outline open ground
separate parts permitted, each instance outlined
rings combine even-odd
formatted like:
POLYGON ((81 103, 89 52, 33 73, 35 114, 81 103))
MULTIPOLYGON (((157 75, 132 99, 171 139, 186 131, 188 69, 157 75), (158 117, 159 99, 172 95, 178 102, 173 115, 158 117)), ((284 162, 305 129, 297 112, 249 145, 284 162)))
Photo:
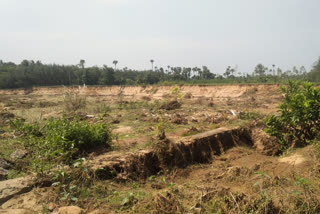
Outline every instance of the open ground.
POLYGON ((0 158, 12 166, 2 169, 7 172, 0 185, 0 213, 64 213, 61 208, 73 205, 79 207, 86 213, 315 213, 319 212, 319 187, 320 181, 319 148, 313 145, 302 148, 292 149, 283 154, 279 155, 278 145, 275 138, 268 135, 263 131, 265 118, 276 113, 283 96, 278 85, 218 85, 216 86, 183 86, 81 87, 65 88, 61 87, 0 90, 0 132, 0 158), (60 117, 72 118, 76 117, 89 122, 110 124, 113 135, 111 148, 95 150, 86 155, 81 167, 82 173, 60 166, 69 177, 80 182, 69 183, 62 187, 57 186, 46 177, 35 176, 31 166, 32 158, 18 136, 7 128, 14 118, 21 118, 32 123, 60 117), (12 154, 19 150, 26 153, 15 159, 12 154), (71 187, 76 185, 82 188, 71 187))

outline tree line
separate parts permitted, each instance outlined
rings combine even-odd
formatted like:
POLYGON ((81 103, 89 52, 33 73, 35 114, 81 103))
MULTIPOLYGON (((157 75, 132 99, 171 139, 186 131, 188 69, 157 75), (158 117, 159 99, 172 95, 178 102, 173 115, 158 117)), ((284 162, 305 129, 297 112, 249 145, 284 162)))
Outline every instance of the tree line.
POLYGON ((269 68, 262 64, 258 64, 252 73, 239 73, 237 67, 228 66, 222 75, 211 72, 207 66, 197 67, 175 67, 167 66, 166 68, 154 66, 154 60, 150 60, 151 64, 151 69, 141 71, 125 68, 120 69, 116 68, 119 61, 115 60, 112 62, 114 66, 110 67, 105 65, 101 67, 94 66, 90 67, 85 67, 85 60, 80 60, 79 64, 71 65, 44 64, 39 61, 27 60, 23 60, 19 65, 12 62, 5 62, 0 59, 0 88, 26 88, 34 86, 56 86, 63 85, 67 86, 76 85, 132 85, 155 84, 160 84, 184 82, 194 84, 227 83, 278 83, 292 79, 300 79, 314 81, 320 81, 320 58, 314 64, 312 69, 309 73, 303 66, 299 68, 294 67, 290 70, 284 71, 274 65, 269 68))

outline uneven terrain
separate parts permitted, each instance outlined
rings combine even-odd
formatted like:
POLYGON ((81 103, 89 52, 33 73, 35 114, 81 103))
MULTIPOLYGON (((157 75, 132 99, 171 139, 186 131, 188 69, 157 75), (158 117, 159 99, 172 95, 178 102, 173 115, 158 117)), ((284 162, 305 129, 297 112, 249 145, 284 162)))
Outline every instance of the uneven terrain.
POLYGON ((286 153, 280 155, 276 139, 263 132, 265 118, 272 114, 277 114, 277 107, 283 98, 278 85, 219 85, 217 86, 159 86, 109 87, 37 88, 14 90, 0 90, 0 172, 2 176, 0 183, 0 213, 64 213, 64 209, 69 209, 77 213, 83 212, 88 213, 317 213, 319 209, 319 176, 320 170, 318 149, 311 145, 304 148, 292 149, 286 153), (49 176, 36 176, 31 165, 32 159, 17 136, 7 128, 14 118, 21 118, 29 122, 37 122, 65 116, 69 118, 78 117, 91 123, 106 123, 111 125, 114 136, 111 149, 93 151, 86 156, 80 172, 61 166, 65 174, 72 173, 79 182, 75 182, 81 189, 68 184, 56 187, 49 176))

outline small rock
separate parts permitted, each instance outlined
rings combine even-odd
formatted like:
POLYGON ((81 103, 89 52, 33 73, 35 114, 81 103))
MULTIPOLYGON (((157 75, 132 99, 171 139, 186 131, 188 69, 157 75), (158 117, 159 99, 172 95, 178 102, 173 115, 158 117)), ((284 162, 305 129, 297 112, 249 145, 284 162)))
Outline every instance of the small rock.
POLYGON ((84 210, 76 206, 68 206, 64 207, 60 207, 58 211, 58 214, 79 214, 84 213, 84 210))
POLYGON ((0 159, 0 168, 7 169, 9 169, 13 166, 5 160, 4 159, 0 159))
POLYGON ((13 160, 21 159, 25 157, 28 153, 26 150, 19 149, 17 150, 10 155, 10 158, 13 160))

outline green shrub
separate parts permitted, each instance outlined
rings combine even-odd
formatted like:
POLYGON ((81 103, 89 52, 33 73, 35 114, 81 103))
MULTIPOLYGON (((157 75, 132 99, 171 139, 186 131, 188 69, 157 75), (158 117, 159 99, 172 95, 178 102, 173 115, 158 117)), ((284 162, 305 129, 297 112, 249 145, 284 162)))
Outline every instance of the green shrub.
POLYGON ((282 87, 282 91, 285 93, 285 97, 280 105, 280 116, 272 116, 268 118, 267 123, 267 127, 266 131, 270 134, 277 137, 281 145, 283 150, 295 144, 305 145, 312 140, 317 136, 320 129, 320 89, 314 87, 311 83, 305 82, 299 82, 290 81, 286 87, 282 87))
POLYGON ((110 147, 111 141, 111 131, 108 125, 102 124, 91 124, 86 121, 80 121, 76 119, 72 121, 64 118, 59 119, 52 119, 48 120, 41 129, 39 124, 26 124, 21 121, 15 121, 14 124, 17 129, 25 135, 25 146, 32 149, 36 157, 41 159, 43 161, 47 160, 50 161, 56 161, 69 164, 74 159, 98 147, 110 147))

